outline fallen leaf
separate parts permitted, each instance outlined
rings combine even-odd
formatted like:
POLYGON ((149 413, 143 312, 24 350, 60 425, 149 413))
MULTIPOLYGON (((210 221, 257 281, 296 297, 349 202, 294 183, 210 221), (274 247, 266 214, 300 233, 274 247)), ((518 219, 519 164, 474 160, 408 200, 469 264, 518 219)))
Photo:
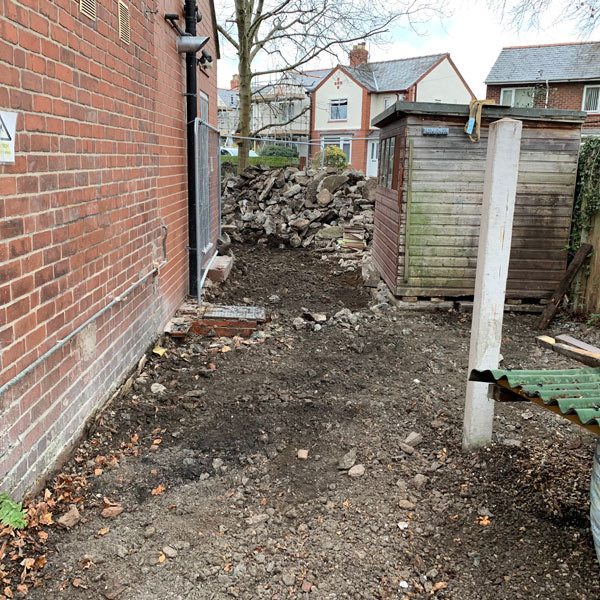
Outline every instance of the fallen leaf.
POLYGON ((81 587, 83 581, 81 578, 77 578, 73 580, 72 585, 77 588, 81 587))
POLYGON ((38 533, 38 537, 43 540, 47 540, 48 538, 48 533, 47 533, 43 531, 39 531, 38 533))
POLYGON ((135 434, 131 436, 131 443, 133 444, 137 443, 137 442, 139 438, 138 434, 135 434))
POLYGON ((166 489, 165 485, 159 484, 156 488, 152 489, 152 495, 161 495, 166 489))
POLYGON ((161 552, 159 558, 158 556, 157 563, 159 564, 163 563, 166 559, 165 553, 161 552))
POLYGON ((98 529, 98 534, 102 536, 108 534, 110 530, 110 527, 105 527, 107 528, 103 528, 99 530, 98 529))
POLYGON ((10 587, 8 586, 7 585, 4 589, 4 595, 8 598, 13 598, 14 596, 14 595, 10 587))
POLYGON ((232 563, 227 563, 224 567, 224 571, 228 572, 231 569, 232 563))
POLYGON ((431 595, 435 594, 439 590, 447 588, 447 583, 442 581, 437 583, 433 586, 433 587, 430 592, 431 595))
POLYGON ((19 584, 18 586, 17 584, 17 591, 24 595, 27 595, 29 589, 27 585, 23 584, 19 584))
POLYGON ((475 523, 478 523, 479 525, 486 526, 490 524, 490 520, 488 516, 486 515, 482 516, 481 516, 476 519, 475 523))
POLYGON ((178 505, 174 504, 167 507, 168 510, 173 510, 177 508, 177 506, 178 505))
POLYGON ((156 438, 153 442, 153 444, 157 445, 161 444, 162 440, 161 438, 156 438))
POLYGON ((231 347, 226 345, 222 347, 221 350, 222 353, 226 353, 231 351, 231 347))
POLYGON ((260 502, 260 504, 264 506, 265 505, 267 504, 267 500, 266 498, 262 498, 260 502))
POLYGON ((158 474, 157 473, 157 470, 155 469, 151 469, 150 473, 154 475, 158 474))
POLYGON ((102 475, 103 471, 102 469, 98 468, 97 467, 94 471, 94 475, 97 476, 98 476, 102 475))
POLYGON ((102 509, 101 516, 104 518, 113 518, 117 516, 123 512, 123 510, 122 506, 118 505, 118 506, 113 505, 108 507, 103 510, 102 509))
POLYGON ((167 351, 167 349, 159 346, 157 346, 153 348, 153 353, 158 355, 162 357, 167 351))

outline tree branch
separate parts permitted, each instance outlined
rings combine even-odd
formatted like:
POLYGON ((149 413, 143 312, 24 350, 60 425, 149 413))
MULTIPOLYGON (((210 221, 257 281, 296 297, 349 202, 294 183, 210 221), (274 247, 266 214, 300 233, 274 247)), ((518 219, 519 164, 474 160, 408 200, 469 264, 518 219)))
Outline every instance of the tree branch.
POLYGON ((237 41, 220 25, 217 25, 217 31, 223 35, 228 42, 238 50, 239 50, 239 45, 237 41))

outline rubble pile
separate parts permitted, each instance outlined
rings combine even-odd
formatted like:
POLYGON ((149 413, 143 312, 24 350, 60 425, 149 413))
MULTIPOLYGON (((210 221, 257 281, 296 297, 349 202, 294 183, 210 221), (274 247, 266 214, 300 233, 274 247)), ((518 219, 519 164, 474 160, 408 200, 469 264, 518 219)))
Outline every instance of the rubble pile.
POLYGON ((293 167, 274 169, 262 166, 250 166, 238 177, 227 179, 224 184, 222 213, 223 217, 223 230, 237 241, 263 240, 297 247, 334 248, 338 245, 359 250, 369 245, 373 237, 374 221, 375 180, 365 177, 362 172, 350 169, 341 172, 331 169, 301 171, 293 167))

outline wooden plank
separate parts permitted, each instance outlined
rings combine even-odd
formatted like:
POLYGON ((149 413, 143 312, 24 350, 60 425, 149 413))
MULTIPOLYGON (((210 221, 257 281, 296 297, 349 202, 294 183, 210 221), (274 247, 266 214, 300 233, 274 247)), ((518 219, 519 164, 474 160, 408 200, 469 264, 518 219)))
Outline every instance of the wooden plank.
POLYGON ((413 160, 414 154, 413 139, 408 140, 407 180, 406 193, 407 194, 405 214, 406 224, 406 241, 404 249, 404 271, 403 278, 406 283, 409 279, 409 260, 411 240, 411 212, 412 196, 413 174, 413 160))
POLYGON ((599 354, 600 356, 600 348, 586 343, 582 341, 578 340, 567 334, 561 334, 554 338, 558 341, 592 353, 599 354))
POLYGON ((582 363, 591 367, 600 367, 600 353, 595 353, 585 350, 557 342, 556 342, 554 338, 547 336, 538 336, 535 341, 542 347, 548 348, 557 353, 582 363))
POLYGON ((547 328, 558 308, 558 306, 567 291, 575 276, 583 264, 589 253, 592 249, 592 245, 583 243, 580 247, 573 260, 569 265, 565 274, 562 280, 552 296, 551 301, 547 306, 539 321, 538 326, 541 330, 547 328))

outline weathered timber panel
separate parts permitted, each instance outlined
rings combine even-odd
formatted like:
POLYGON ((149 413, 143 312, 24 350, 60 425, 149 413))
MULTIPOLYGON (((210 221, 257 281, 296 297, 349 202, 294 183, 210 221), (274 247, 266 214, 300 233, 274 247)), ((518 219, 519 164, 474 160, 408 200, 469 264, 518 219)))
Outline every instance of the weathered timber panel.
MULTIPOLYGON (((463 131, 465 119, 455 117, 440 118, 408 115, 396 123, 383 127, 381 137, 389 137, 391 128, 397 129, 399 124, 406 126, 406 146, 412 139, 413 155, 411 173, 405 157, 403 188, 400 192, 400 205, 397 211, 392 209, 383 197, 376 207, 376 231, 374 243, 380 256, 386 256, 386 282, 390 285, 390 255, 383 248, 392 236, 399 241, 397 264, 397 285, 391 289, 399 295, 421 295, 461 296, 473 295, 489 122, 483 120, 480 143, 472 143, 463 131), (423 126, 449 128, 448 136, 423 136, 423 126), (406 211, 410 212, 410 221, 406 232, 406 211), (410 175, 410 191, 406 186, 410 175)), ((580 124, 574 123, 524 121, 507 293, 511 297, 541 298, 550 296, 565 270, 567 255, 564 249, 568 241, 580 137, 580 124)))

